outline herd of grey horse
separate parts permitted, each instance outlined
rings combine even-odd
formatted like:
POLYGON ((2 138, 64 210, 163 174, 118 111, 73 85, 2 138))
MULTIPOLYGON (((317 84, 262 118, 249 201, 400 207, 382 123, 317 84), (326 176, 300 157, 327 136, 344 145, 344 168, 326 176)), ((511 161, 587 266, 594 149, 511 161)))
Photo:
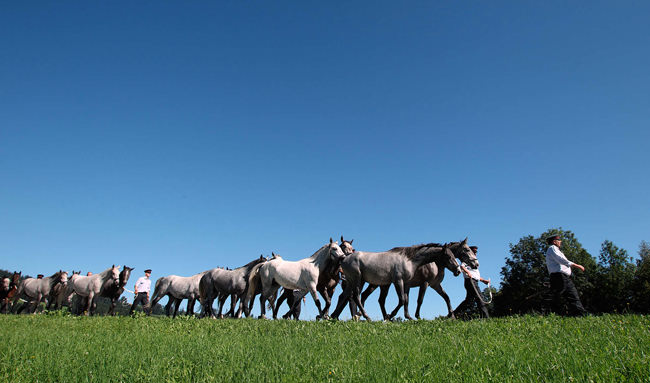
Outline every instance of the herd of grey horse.
MULTIPOLYGON (((398 247, 382 252, 356 251, 352 245, 353 240, 347 241, 341 236, 341 244, 331 239, 311 256, 297 261, 289 261, 274 253, 270 258, 261 256, 236 269, 216 268, 187 277, 172 275, 159 278, 156 282, 149 306, 155 305, 166 295, 169 299, 165 312, 176 317, 182 299, 188 299, 187 314, 193 315, 196 299, 201 303, 201 316, 221 318, 224 304, 230 297, 230 309, 224 316, 239 318, 243 315, 250 316, 257 294, 260 302, 260 318, 265 318, 267 305, 272 311, 273 319, 277 318, 279 306, 286 299, 291 309, 283 317, 294 315, 303 295, 310 294, 318 310, 318 318, 337 318, 348 305, 352 315, 371 319, 364 308, 365 300, 375 288, 380 287, 379 303, 384 320, 392 320, 403 306, 405 319, 412 319, 408 310, 409 289, 419 287, 418 303, 415 315, 419 320, 421 306, 427 287, 431 287, 445 300, 450 318, 454 316, 449 298, 441 286, 446 268, 456 276, 462 272, 457 259, 474 268, 478 268, 478 261, 466 239, 458 242, 421 244, 409 247, 398 247), (385 310, 385 301, 391 285, 395 287, 398 299, 397 307, 389 313, 385 310), (340 282, 343 289, 336 306, 330 317, 329 311, 334 291, 340 282), (214 300, 218 300, 217 313, 213 308, 214 300), (321 304, 318 294, 323 298, 325 305, 321 304), (370 285, 362 294, 364 284, 370 285), (280 287, 283 291, 278 299, 280 287)), ((28 278, 19 283, 13 302, 13 311, 18 313, 26 308, 32 313, 44 299, 47 307, 57 309, 69 302, 74 295, 81 296, 85 315, 93 315, 96 297, 108 297, 112 302, 109 314, 114 315, 115 304, 124 290, 133 269, 125 265, 121 271, 115 264, 101 273, 82 277, 79 272, 68 273, 61 270, 50 276, 38 279, 28 278), (21 298, 28 302, 16 309, 16 303, 21 298)))

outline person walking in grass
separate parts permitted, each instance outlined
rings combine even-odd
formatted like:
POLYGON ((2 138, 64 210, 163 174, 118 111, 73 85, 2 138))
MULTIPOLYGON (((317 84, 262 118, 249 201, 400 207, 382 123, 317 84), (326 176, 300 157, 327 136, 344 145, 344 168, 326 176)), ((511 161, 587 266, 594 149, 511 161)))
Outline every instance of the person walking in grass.
POLYGON ((550 245, 546 253, 546 263, 550 278, 551 289, 553 293, 553 309, 556 314, 563 314, 562 305, 562 297, 566 299, 569 306, 569 314, 573 316, 582 316, 587 313, 583 306, 579 297, 578 292, 571 278, 573 268, 577 269, 584 272, 584 267, 568 260, 561 250, 562 240, 558 234, 547 238, 547 244, 550 245))
POLYGON ((130 309, 130 315, 133 313, 138 304, 142 303, 144 312, 148 314, 151 308, 149 306, 149 299, 151 283, 150 277, 152 269, 147 269, 144 271, 145 275, 141 277, 136 281, 134 291, 135 297, 132 305, 130 309))
POLYGON ((4 278, 1 280, 0 287, 0 313, 7 313, 9 300, 8 296, 11 289, 10 284, 11 286, 11 280, 8 278, 4 278))
MULTIPOLYGON (((454 316, 457 316, 469 307, 473 302, 477 303, 480 311, 481 317, 489 318, 489 314, 485 304, 479 292, 478 281, 485 283, 486 285, 490 283, 490 279, 486 280, 481 277, 477 266, 475 269, 463 262, 461 265, 461 269, 464 277, 464 286, 466 290, 466 296, 464 300, 454 311, 454 316)), ((470 246, 470 249, 477 255, 478 246, 470 246)))

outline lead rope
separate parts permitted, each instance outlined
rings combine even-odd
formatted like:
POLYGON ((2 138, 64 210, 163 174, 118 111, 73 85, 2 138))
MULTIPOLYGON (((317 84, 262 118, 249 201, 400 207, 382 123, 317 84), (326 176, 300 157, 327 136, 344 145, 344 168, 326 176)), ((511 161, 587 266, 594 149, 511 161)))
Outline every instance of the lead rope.
POLYGON ((484 297, 483 293, 478 291, 477 286, 479 281, 477 281, 476 286, 473 282, 472 285, 473 289, 474 289, 482 303, 487 305, 491 303, 493 298, 492 293, 492 292, 489 288, 492 286, 490 285, 492 284, 488 283, 487 287, 489 295, 489 299, 490 300, 486 301, 483 299, 484 297))

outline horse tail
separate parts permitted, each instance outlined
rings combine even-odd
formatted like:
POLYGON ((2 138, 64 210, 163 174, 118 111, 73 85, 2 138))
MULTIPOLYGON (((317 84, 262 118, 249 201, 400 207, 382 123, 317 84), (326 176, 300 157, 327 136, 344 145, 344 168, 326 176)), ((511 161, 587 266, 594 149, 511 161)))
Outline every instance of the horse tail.
POLYGON ((162 286, 165 278, 158 278, 155 285, 154 292, 149 302, 150 306, 154 306, 156 302, 162 298, 164 294, 160 293, 163 288, 162 286))
POLYGON ((259 268, 265 263, 258 263, 251 269, 246 282, 246 292, 243 300, 243 304, 244 312, 247 317, 250 315, 249 307, 249 303, 254 297, 260 283, 259 268))

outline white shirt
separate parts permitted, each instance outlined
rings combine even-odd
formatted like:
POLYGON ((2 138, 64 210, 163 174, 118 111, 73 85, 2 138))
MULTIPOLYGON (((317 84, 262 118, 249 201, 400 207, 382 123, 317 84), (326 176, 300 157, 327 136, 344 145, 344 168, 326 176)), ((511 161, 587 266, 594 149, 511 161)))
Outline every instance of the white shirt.
POLYGON ((471 278, 477 281, 480 281, 481 277, 478 268, 476 269, 471 268, 470 266, 463 262, 461 265, 469 272, 470 276, 466 275, 468 274, 463 273, 464 278, 471 278))
POLYGON ((558 247, 552 244, 548 249, 546 253, 546 260, 547 268, 549 273, 554 273, 559 272, 569 276, 571 275, 571 270, 570 266, 574 264, 573 262, 569 261, 558 247))
POLYGON ((139 293, 146 292, 150 292, 151 280, 145 276, 139 278, 136 282, 135 286, 135 290, 139 293))

